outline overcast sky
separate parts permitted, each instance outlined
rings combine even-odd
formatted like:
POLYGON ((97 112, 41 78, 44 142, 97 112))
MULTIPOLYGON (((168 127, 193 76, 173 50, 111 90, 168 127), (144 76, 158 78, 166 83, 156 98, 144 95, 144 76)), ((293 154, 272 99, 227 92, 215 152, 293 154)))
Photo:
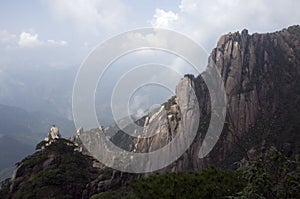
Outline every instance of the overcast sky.
POLYGON ((217 0, 213 1, 205 0, 174 0, 164 1, 156 0, 152 1, 138 0, 47 0, 26 1, 8 0, 1 1, 0 12, 0 47, 1 53, 0 70, 13 66, 23 67, 34 66, 39 67, 39 65, 55 67, 67 67, 71 65, 78 65, 93 47, 116 34, 129 30, 142 27, 159 27, 172 29, 186 34, 203 46, 209 53, 215 45, 221 34, 241 30, 246 28, 251 32, 264 32, 278 30, 294 24, 299 24, 300 18, 300 0, 253 0, 249 1, 235 0, 217 0))
MULTIPOLYGON (((64 107, 70 107, 70 94, 76 71, 92 49, 113 36, 129 30, 145 27, 166 28, 183 33, 204 47, 208 55, 215 46, 220 36, 229 32, 242 31, 245 27, 250 33, 259 32, 271 32, 285 28, 291 25, 300 24, 300 0, 294 0, 179 0, 171 0, 167 1, 155 0, 48 0, 30 0, 26 1, 10 0, 1 0, 0 15, 0 104, 9 104, 26 108, 23 101, 12 103, 12 99, 26 99, 18 91, 31 92, 34 98, 43 97, 43 99, 54 105, 63 104, 56 109, 60 110, 64 107), (64 82, 65 88, 60 83, 47 90, 48 84, 41 82, 39 89, 46 92, 42 97, 31 84, 36 82, 35 77, 28 76, 26 82, 21 77, 32 71, 38 71, 48 69, 42 74, 49 74, 47 70, 61 70, 66 71, 72 67, 73 73, 67 79, 72 82, 64 82), (64 102, 58 102, 62 93, 66 93, 66 89, 70 90, 64 102), (56 100, 52 99, 53 94, 59 95, 56 100), (13 89, 16 93, 9 94, 13 89), (56 92, 61 89, 59 94, 52 92, 56 92), (23 90, 27 85, 27 90, 23 90)), ((172 67, 182 73, 191 72, 178 58, 170 59, 165 58, 165 64, 172 63, 180 65, 172 67)), ((148 60, 163 56, 149 53, 148 60)), ((27 100, 33 107, 37 103, 32 101, 30 95, 27 100)), ((139 52, 139 59, 147 60, 139 52)), ((118 73, 118 65, 113 72, 118 73)), ((119 65, 125 65, 126 59, 119 65)), ((102 103, 102 107, 110 105, 102 103)), ((41 80, 50 78, 39 77, 41 80)), ((137 57, 132 57, 137 62, 137 57)), ((136 100, 141 99, 137 95, 136 100)), ((61 112, 71 112, 63 110, 61 112)))

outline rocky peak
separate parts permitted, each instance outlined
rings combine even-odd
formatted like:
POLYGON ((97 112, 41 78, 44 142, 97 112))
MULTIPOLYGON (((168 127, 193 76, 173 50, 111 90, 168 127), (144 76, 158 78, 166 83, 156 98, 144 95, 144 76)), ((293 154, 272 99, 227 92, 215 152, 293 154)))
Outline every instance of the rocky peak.
MULTIPOLYGON (((237 161, 248 156, 254 147, 262 143, 273 144, 280 148, 281 145, 293 147, 292 140, 298 142, 295 129, 300 129, 299 125, 293 130, 287 128, 287 118, 295 122, 296 112, 300 110, 300 92, 299 88, 300 72, 300 30, 299 25, 273 33, 257 34, 250 35, 247 30, 227 34, 221 37, 216 47, 211 53, 207 70, 200 76, 187 75, 176 85, 176 95, 155 112, 141 120, 143 132, 153 136, 149 138, 135 138, 128 136, 117 128, 110 128, 103 133, 113 131, 118 133, 111 138, 116 145, 121 144, 124 149, 135 152, 144 153, 157 150, 168 144, 177 135, 186 136, 195 126, 199 125, 195 139, 187 151, 175 162, 161 171, 175 171, 200 170, 212 164, 230 167, 237 161), (211 107, 218 99, 218 93, 209 93, 208 89, 202 75, 210 76, 214 73, 212 65, 216 65, 224 82, 225 92, 227 96, 227 115, 222 133, 217 143, 209 155, 204 158, 200 159, 198 155, 207 131, 211 116, 211 107), (295 117, 287 117, 291 111, 295 112, 295 117), (273 128, 274 124, 281 127, 277 129, 273 128), (197 106, 200 108, 199 112, 195 111, 197 106), (192 98, 195 91, 196 98, 192 98), (287 135, 282 135, 283 130, 287 135)), ((211 81, 217 86, 220 82, 211 81)), ((129 127, 127 129, 136 130, 129 127)))
MULTIPOLYGON (((285 131, 293 137, 295 136, 295 131, 283 130, 287 128, 286 118, 292 116, 291 111, 299 110, 300 94, 299 90, 300 64, 300 26, 293 26, 276 32, 260 34, 256 33, 249 35, 247 30, 243 30, 242 33, 230 33, 221 37, 216 47, 212 52, 210 57, 219 70, 225 85, 225 89, 227 96, 227 122, 223 133, 224 141, 220 142, 220 149, 219 154, 224 154, 223 157, 228 156, 236 145, 245 145, 237 147, 243 150, 250 150, 244 143, 246 138, 254 145, 259 142, 263 142, 266 137, 275 137, 280 136, 279 132, 268 132, 276 122, 281 127, 281 131, 285 131), (264 127, 257 127, 262 124, 264 127)), ((284 145, 283 139, 274 141, 273 138, 272 145, 276 142, 277 146, 284 145)), ((217 160, 223 159, 218 154, 214 154, 217 160)), ((295 118, 290 119, 295 121, 295 118)))
MULTIPOLYGON (((277 145, 280 149, 281 145, 293 146, 291 137, 296 137, 296 131, 292 130, 288 130, 286 121, 287 115, 291 115, 289 110, 300 110, 299 104, 300 100, 299 82, 300 76, 300 26, 295 26, 273 33, 267 33, 261 34, 255 33, 250 35, 246 29, 241 32, 230 33, 222 36, 217 45, 210 55, 208 69, 204 72, 207 74, 211 73, 211 64, 215 64, 219 71, 224 82, 225 91, 227 96, 227 114, 224 128, 221 136, 217 144, 211 153, 205 159, 199 159, 197 153, 202 143, 207 126, 204 120, 198 131, 198 135, 188 151, 175 163, 168 168, 171 170, 198 170, 208 165, 217 163, 224 166, 229 166, 240 159, 247 156, 248 151, 251 151, 252 147, 262 142, 277 145), (282 130, 291 136, 284 139, 273 141, 271 137, 278 139, 281 135, 279 131, 273 128, 275 122, 280 124, 282 130)), ((189 115, 185 111, 199 103, 201 118, 210 118, 210 108, 211 104, 209 96, 215 93, 209 93, 205 84, 201 76, 195 78, 191 75, 186 75, 179 83, 176 88, 176 97, 177 101, 176 105, 180 111, 181 119, 178 123, 179 127, 188 121, 191 121, 196 115, 189 115), (193 89, 196 89, 197 100, 194 101, 189 98, 193 89)), ((158 136, 147 140, 139 140, 136 151, 146 152, 150 149, 159 148, 166 136, 158 136)), ((167 135, 173 135, 181 132, 173 130, 171 123, 168 123, 170 131, 167 135)), ((300 140, 293 139, 299 144, 300 140)), ((184 129, 189 128, 185 125, 184 129)), ((294 117, 290 120, 296 120, 294 117)))
POLYGON ((50 129, 47 138, 46 136, 44 140, 47 142, 53 140, 58 139, 62 136, 60 136, 58 127, 56 125, 52 125, 50 129))
POLYGON ((48 146, 52 143, 58 139, 62 138, 61 137, 59 133, 59 130, 57 126, 56 125, 52 125, 47 136, 45 137, 43 142, 40 143, 38 148, 41 149, 43 149, 48 146))
MULTIPOLYGON (((234 124, 238 131, 242 132, 246 131, 251 123, 252 125, 260 112, 273 114, 276 110, 276 103, 280 101, 280 95, 274 96, 270 96, 270 92, 277 90, 284 85, 288 87, 295 87, 295 82, 288 81, 288 79, 297 79, 299 76, 299 60, 300 56, 299 49, 300 48, 299 41, 299 26, 292 26, 292 27, 273 33, 257 34, 249 35, 247 30, 243 30, 241 34, 238 32, 234 33, 230 33, 221 37, 216 48, 213 51, 211 57, 219 69, 225 84, 225 88, 228 98, 228 107, 229 115, 234 117, 234 124), (277 99, 270 102, 269 97, 276 97, 277 99)), ((285 93, 289 92, 285 89, 285 93)))

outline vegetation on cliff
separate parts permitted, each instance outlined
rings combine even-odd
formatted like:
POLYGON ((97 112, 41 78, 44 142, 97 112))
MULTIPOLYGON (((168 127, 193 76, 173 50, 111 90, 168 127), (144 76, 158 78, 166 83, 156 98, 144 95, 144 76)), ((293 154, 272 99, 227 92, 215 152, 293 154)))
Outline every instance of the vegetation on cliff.
MULTIPOLYGON (((13 198, 81 198, 82 193, 87 183, 91 181, 97 177, 99 173, 98 169, 93 167, 93 158, 85 155, 75 150, 76 147, 73 142, 65 139, 57 139, 44 149, 36 152, 32 155, 27 157, 22 162, 17 163, 17 167, 15 176, 11 183, 11 192, 10 196, 13 198)), ((37 148, 39 148, 42 143, 40 143, 37 148)), ((5 186, 7 190, 7 180, 5 186)))

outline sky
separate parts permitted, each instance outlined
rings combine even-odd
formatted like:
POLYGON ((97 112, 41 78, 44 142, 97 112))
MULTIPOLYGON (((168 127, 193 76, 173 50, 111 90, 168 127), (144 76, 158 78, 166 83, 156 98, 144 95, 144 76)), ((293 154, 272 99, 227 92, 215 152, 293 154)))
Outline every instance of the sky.
MULTIPOLYGON (((154 0, 150 1, 142 0, 33 0, 25 1, 9 0, 1 0, 0 15, 0 104, 11 102, 15 95, 10 93, 12 89, 21 90, 27 85, 27 89, 24 95, 37 87, 33 87, 35 76, 28 76, 29 73, 34 74, 38 71, 43 71, 42 75, 49 74, 48 81, 57 78, 55 72, 66 71, 71 68, 74 76, 84 60, 95 47, 114 36, 123 32, 139 28, 147 27, 164 28, 180 32, 191 38, 205 49, 208 55, 215 46, 221 35, 231 32, 241 31, 246 28, 250 33, 259 32, 272 32, 300 23, 300 0, 223 0, 154 0)), ((52 103, 59 103, 48 96, 63 86, 53 87, 42 97, 52 103)), ((42 81, 45 77, 40 77, 41 93, 47 90, 42 81)), ((30 98, 28 103, 24 100, 15 106, 29 106, 30 98)), ((65 78, 70 82, 61 84, 72 85, 74 77, 65 78)), ((62 102, 64 106, 72 100, 65 96, 67 102, 62 102)), ((181 67, 183 73, 189 71, 181 67)), ((60 93, 66 92, 60 89, 60 93)), ((38 93, 35 97, 42 95, 38 93)))
POLYGON ((294 24, 298 24, 300 20, 300 13, 298 9, 300 5, 299 0, 253 0, 249 1, 235 0, 218 0, 214 1, 204 0, 175 0, 169 1, 123 0, 39 0, 21 1, 13 0, 5 1, 1 0, 0 13, 0 46, 6 57, 0 62, 0 69, 14 64, 20 66, 28 62, 32 65, 48 65, 54 67, 67 67, 71 65, 78 65, 87 54, 91 50, 100 43, 119 33, 133 29, 144 27, 151 27, 166 28, 181 32, 192 38, 210 52, 217 42, 220 35, 230 32, 240 31, 245 28, 252 32, 265 32, 279 30, 294 24), (16 60, 14 55, 25 55, 27 59, 16 60), (14 63, 18 61, 23 64, 14 63))

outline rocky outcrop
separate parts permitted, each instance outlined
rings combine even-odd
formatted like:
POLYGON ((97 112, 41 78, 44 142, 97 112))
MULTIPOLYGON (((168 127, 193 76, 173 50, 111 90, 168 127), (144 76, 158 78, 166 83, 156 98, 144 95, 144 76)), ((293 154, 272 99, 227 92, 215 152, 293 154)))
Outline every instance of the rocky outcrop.
POLYGON ((47 142, 51 141, 52 140, 58 139, 62 136, 60 136, 58 127, 54 125, 52 125, 47 136, 48 137, 45 137, 44 141, 47 142))
POLYGON ((177 133, 183 133, 189 131, 196 123, 191 122, 195 117, 199 118, 199 126, 197 135, 191 147, 175 163, 164 169, 169 171, 200 170, 210 164, 216 164, 229 167, 236 161, 242 158, 247 158, 249 152, 253 152, 253 148, 262 143, 273 144, 280 148, 287 145, 291 149, 299 144, 300 140, 297 136, 297 132, 300 128, 296 123, 300 109, 299 105, 300 95, 299 89, 300 81, 300 26, 295 26, 274 33, 258 34, 249 34, 247 30, 240 32, 230 33, 221 37, 216 47, 211 53, 207 70, 200 76, 195 78, 190 75, 185 76, 177 86, 176 91, 176 101, 166 113, 158 112, 155 118, 151 118, 145 127, 146 131, 155 131, 155 136, 148 139, 140 139, 134 140, 134 152, 147 152, 156 150, 169 143, 177 133), (202 159, 198 158, 199 149, 202 144, 211 116, 210 112, 212 103, 219 98, 215 93, 209 93, 202 75, 213 75, 213 64, 217 68, 223 81, 227 99, 227 112, 224 128, 217 144, 209 155, 202 159), (190 100, 192 90, 196 90, 197 100, 190 100), (288 126, 287 118, 295 123, 292 131, 288 126), (192 112, 197 104, 200 108, 199 115, 192 112), (277 124, 277 129, 273 127, 277 124))
MULTIPOLYGON (((155 135, 149 138, 135 138, 127 135, 115 126, 101 132, 111 134, 111 140, 122 148, 130 151, 143 153, 155 151, 170 143, 177 134, 183 136, 197 125, 197 134, 190 146, 178 160, 161 170, 161 172, 172 171, 185 171, 189 170, 198 171, 210 165, 217 165, 225 167, 232 167, 236 161, 255 156, 257 146, 264 148, 268 145, 273 145, 291 153, 299 151, 300 139, 298 135, 300 130, 299 120, 300 105, 300 26, 294 26, 274 33, 258 34, 249 34, 247 30, 227 34, 221 37, 217 45, 210 55, 207 69, 203 74, 197 77, 186 75, 179 83, 176 88, 176 96, 171 99, 160 108, 137 122, 142 128, 144 134, 155 135), (218 142, 210 153, 203 158, 199 158, 199 151, 204 142, 207 130, 212 117, 211 108, 222 97, 216 92, 209 91, 205 81, 215 73, 214 65, 219 72, 223 81, 227 99, 226 110, 226 118, 221 136, 218 136, 218 142), (191 97, 194 91, 197 99, 191 97), (198 106, 200 111, 195 111, 198 106)), ((106 188, 113 179, 105 179, 99 178, 87 186, 86 192, 90 195, 106 188)), ((210 83, 220 87, 220 82, 212 78, 210 83)))
POLYGON ((62 138, 59 138, 43 149, 38 151, 22 160, 17 166, 10 182, 10 191, 9 196, 2 196, 5 198, 82 198, 83 191, 88 183, 96 179, 100 174, 100 168, 94 166, 96 160, 91 157, 78 152, 74 143, 62 138))
MULTIPOLYGON (((211 57, 221 74, 227 95, 227 123, 223 133, 223 139, 213 153, 215 162, 220 162, 229 160, 234 151, 240 151, 235 160, 242 157, 246 157, 248 152, 256 145, 266 141, 267 143, 276 145, 280 148, 290 143, 295 146, 299 145, 300 140, 296 136, 300 125, 295 125, 293 131, 289 127, 289 123, 297 123, 297 114, 293 114, 299 111, 300 94, 299 90, 300 64, 300 26, 294 26, 274 33, 258 34, 249 35, 247 30, 243 30, 242 33, 233 33, 222 36, 218 43, 216 48, 212 51, 211 57)), ((235 159, 231 159, 228 163, 232 164, 235 159)))
POLYGON ((87 199, 91 198, 95 193, 100 193, 113 190, 117 190, 121 187, 123 187, 124 192, 131 189, 130 188, 130 183, 134 180, 140 177, 140 175, 122 172, 108 168, 103 168, 100 172, 99 176, 94 180, 87 184, 87 185, 85 189, 82 194, 82 198, 87 199))

